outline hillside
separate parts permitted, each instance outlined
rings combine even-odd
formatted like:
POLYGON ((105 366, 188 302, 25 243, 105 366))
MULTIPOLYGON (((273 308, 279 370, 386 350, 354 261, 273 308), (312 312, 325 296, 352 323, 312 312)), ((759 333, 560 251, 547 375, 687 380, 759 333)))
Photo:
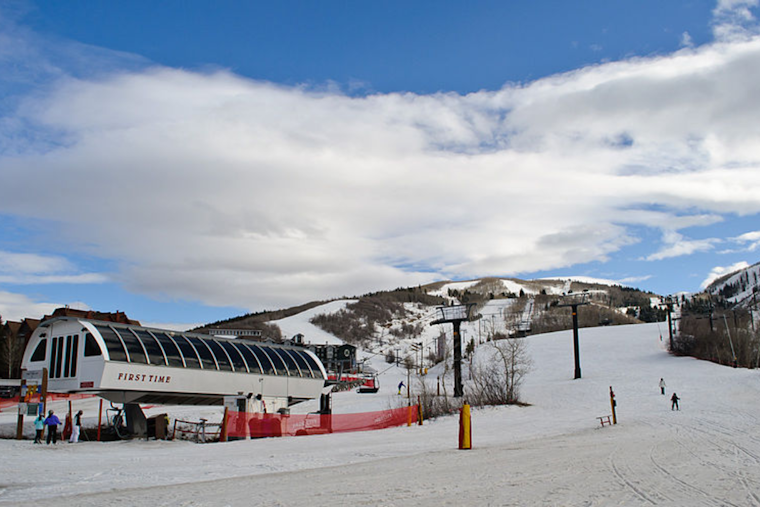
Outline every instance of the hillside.
POLYGON ((760 337, 758 337, 757 295, 760 288, 759 278, 760 262, 751 266, 726 275, 713 281, 703 292, 691 295, 683 295, 675 301, 674 309, 678 314, 677 327, 678 332, 674 344, 674 352, 712 361, 722 364, 753 368, 760 364, 760 337))
POLYGON ((556 305, 563 294, 586 293, 589 303, 579 315, 579 327, 589 327, 659 321, 665 320, 665 312, 657 307, 661 298, 654 294, 602 281, 565 279, 522 280, 513 278, 484 278, 470 281, 443 281, 422 286, 375 292, 349 299, 336 310, 319 311, 326 303, 315 302, 284 310, 245 315, 207 325, 200 329, 219 327, 236 328, 269 329, 268 333, 288 338, 297 332, 306 335, 307 341, 311 341, 308 333, 293 327, 291 318, 304 322, 298 315, 309 312, 308 322, 325 332, 347 342, 379 353, 378 345, 387 346, 393 343, 420 339, 430 334, 426 328, 435 317, 436 307, 453 304, 474 304, 473 315, 481 315, 487 322, 480 325, 479 334, 482 340, 497 334, 504 336, 554 331, 572 328, 572 320, 570 312, 556 305), (292 323, 283 328, 282 322, 292 323))
MULTIPOLYGON (((402 427, 380 431, 255 440, 203 445, 182 441, 137 441, 35 447, 28 441, 0 440, 0 474, 6 479, 0 489, 0 505, 53 501, 58 506, 109 505, 127 501, 130 505, 290 505, 297 506, 410 505, 432 506, 445 504, 452 498, 466 498, 480 505, 753 505, 758 502, 760 441, 756 436, 756 421, 760 418, 760 405, 746 402, 760 397, 756 372, 668 355, 656 324, 588 329, 581 332, 582 379, 572 380, 572 332, 566 331, 525 338, 533 364, 522 388, 527 407, 507 406, 473 410, 472 422, 473 450, 457 451, 458 419, 456 415, 428 421, 422 426, 402 427), (596 416, 610 413, 609 386, 616 393, 618 425, 600 428, 596 416), (681 411, 672 411, 668 396, 675 390, 681 398, 681 411), (657 384, 661 376, 667 383, 667 396, 660 396, 657 384)), ((380 392, 374 396, 345 391, 334 395, 333 407, 336 413, 363 412, 406 404, 406 397, 396 395, 396 382, 407 377, 404 369, 391 367, 382 374, 380 392)), ((180 407, 153 407, 147 414, 163 413, 195 420, 200 416, 218 423, 221 412, 182 411, 180 407)), ((94 400, 74 401, 74 409, 84 408, 86 425, 96 424, 98 402, 94 400)), ((1 427, 13 430, 17 416, 14 410, 0 413, 1 427)), ((304 413, 315 410, 317 402, 295 406, 304 413)), ((433 369, 424 380, 434 385, 438 371, 433 369)), ((51 406, 59 413, 66 411, 66 401, 51 406)), ((412 396, 420 385, 414 380, 412 396)), ((29 421, 26 435, 33 432, 29 421)))
POLYGON ((708 286, 704 292, 711 295, 724 299, 734 307, 743 308, 754 308, 757 304, 757 294, 760 290, 760 262, 740 270, 723 276, 717 279, 708 286))
POLYGON ((494 339, 555 331, 572 328, 572 316, 569 308, 557 306, 563 294, 585 293, 589 303, 578 310, 579 326, 583 328, 666 320, 665 312, 657 307, 660 297, 639 290, 586 279, 579 281, 568 279, 529 280, 486 278, 467 281, 446 281, 422 286, 377 292, 357 297, 273 312, 238 317, 221 324, 216 323, 207 327, 228 326, 234 328, 249 326, 260 329, 263 324, 274 329, 285 339, 300 333, 306 343, 318 344, 346 342, 357 346, 360 367, 364 368, 375 357, 389 362, 408 361, 426 368, 432 367, 446 358, 451 361, 452 341, 451 326, 430 326, 437 317, 437 308, 444 305, 464 303, 473 304, 473 320, 462 324, 463 349, 466 356, 478 345, 494 339))

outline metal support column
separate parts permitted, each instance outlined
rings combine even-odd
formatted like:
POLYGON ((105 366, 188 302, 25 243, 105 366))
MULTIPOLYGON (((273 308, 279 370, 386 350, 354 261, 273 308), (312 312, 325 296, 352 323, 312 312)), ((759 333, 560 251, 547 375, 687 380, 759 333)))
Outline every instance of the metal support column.
POLYGON ((454 369, 455 380, 454 393, 454 397, 463 397, 463 389, 461 369, 462 355, 461 342, 460 327, 461 321, 454 321, 453 324, 454 369))
POLYGON ((574 379, 578 379, 581 378, 581 372, 579 352, 579 343, 578 326, 577 305, 573 305, 572 308, 573 330, 574 348, 575 374, 574 379))

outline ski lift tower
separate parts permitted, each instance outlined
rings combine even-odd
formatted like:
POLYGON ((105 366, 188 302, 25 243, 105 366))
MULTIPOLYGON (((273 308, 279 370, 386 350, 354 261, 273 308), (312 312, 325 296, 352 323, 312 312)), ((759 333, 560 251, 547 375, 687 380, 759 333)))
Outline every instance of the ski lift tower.
POLYGON ((574 379, 578 379, 581 378, 581 372, 579 354, 578 322, 577 311, 578 306, 587 305, 588 303, 588 293, 583 292, 581 293, 572 293, 561 297, 557 306, 560 307, 572 307, 574 349, 575 371, 574 379))
POLYGON ((454 397, 463 397, 463 388, 461 372, 461 364, 462 356, 460 326, 462 321, 469 321, 471 308, 474 306, 474 302, 467 304, 438 307, 437 310, 439 318, 430 323, 430 325, 449 323, 453 323, 454 355, 454 368, 455 378, 454 397))

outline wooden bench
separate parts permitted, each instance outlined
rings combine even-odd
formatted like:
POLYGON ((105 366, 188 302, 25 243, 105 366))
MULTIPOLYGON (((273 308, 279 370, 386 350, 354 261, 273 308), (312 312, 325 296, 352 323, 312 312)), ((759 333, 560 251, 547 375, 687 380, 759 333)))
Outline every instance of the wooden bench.
POLYGON ((610 425, 612 424, 611 419, 611 415, 606 415, 602 416, 598 416, 597 418, 600 422, 601 426, 604 428, 605 424, 610 425))

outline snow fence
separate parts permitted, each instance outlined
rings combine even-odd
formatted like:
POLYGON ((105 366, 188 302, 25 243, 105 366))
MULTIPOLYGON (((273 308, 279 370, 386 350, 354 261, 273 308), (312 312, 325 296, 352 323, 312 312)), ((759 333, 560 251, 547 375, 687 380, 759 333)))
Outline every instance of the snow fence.
POLYGON ((344 432, 367 431, 399 426, 417 422, 418 409, 414 406, 382 411, 350 414, 334 414, 330 415, 316 414, 267 414, 236 412, 228 412, 227 429, 228 438, 242 438, 249 437, 254 438, 288 436, 296 436, 344 432))
MULTIPOLYGON (((18 410, 17 407, 20 401, 31 403, 40 403, 40 394, 36 394, 22 400, 18 395, 11 398, 0 399, 0 413, 10 408, 14 411, 18 410)), ((66 394, 48 393, 48 402, 52 401, 71 400, 79 400, 94 397, 94 395, 81 393, 73 394, 66 394)))

